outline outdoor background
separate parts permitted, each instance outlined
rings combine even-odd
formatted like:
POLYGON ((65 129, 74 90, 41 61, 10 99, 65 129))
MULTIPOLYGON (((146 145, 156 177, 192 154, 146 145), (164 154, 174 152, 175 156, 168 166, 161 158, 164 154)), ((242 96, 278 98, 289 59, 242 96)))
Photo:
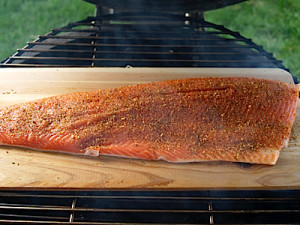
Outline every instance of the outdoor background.
MULTIPOLYGON (((238 31, 244 36, 253 40, 256 44, 261 45, 269 52, 272 52, 276 58, 283 61, 285 66, 290 69, 291 73, 295 75, 300 79, 300 0, 250 0, 243 3, 212 11, 205 13, 205 19, 210 22, 221 24, 234 31, 238 31)), ((87 3, 82 0, 0 0, 0 62, 17 51, 17 49, 25 46, 27 41, 32 41, 39 35, 47 33, 53 28, 58 28, 65 25, 68 22, 75 22, 90 16, 94 15, 94 5, 87 3)))

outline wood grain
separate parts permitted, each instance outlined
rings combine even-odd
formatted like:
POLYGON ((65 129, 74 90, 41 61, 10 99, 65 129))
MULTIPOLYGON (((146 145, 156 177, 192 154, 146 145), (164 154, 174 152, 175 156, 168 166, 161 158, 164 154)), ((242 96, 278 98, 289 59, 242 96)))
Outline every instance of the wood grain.
MULTIPOLYGON (((289 146, 282 151, 277 164, 273 166, 218 162, 192 163, 184 163, 178 164, 159 161, 150 161, 102 156, 98 157, 78 156, 59 153, 36 151, 23 148, 0 146, 0 188, 56 188, 123 189, 212 189, 216 188, 229 189, 298 189, 300 185, 300 110, 298 105, 296 121, 294 125, 289 146)), ((141 75, 137 77, 124 74, 113 77, 89 71, 65 70, 64 71, 51 69, 45 70, 19 70, 17 71, 0 69, 0 105, 5 105, 23 102, 56 94, 64 94, 75 91, 93 90, 106 87, 126 85, 130 83, 151 81, 154 76, 141 75)), ((163 80, 179 76, 185 75, 175 75, 163 76, 163 80)), ((188 74, 185 76, 196 76, 188 74)))

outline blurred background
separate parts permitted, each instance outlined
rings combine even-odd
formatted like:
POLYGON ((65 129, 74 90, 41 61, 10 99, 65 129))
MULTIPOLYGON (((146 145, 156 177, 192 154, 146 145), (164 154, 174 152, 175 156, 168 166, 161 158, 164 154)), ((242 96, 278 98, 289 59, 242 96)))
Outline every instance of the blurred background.
MULTIPOLYGON (((285 67, 289 68, 292 74, 300 78, 300 63, 298 63, 300 56, 300 0, 250 0, 243 3, 211 11, 205 13, 205 19, 210 22, 223 25, 231 30, 240 32, 245 38, 250 38, 257 44, 263 46, 266 51, 274 53, 275 58, 283 61, 285 67)), ((17 49, 25 46, 27 41, 31 41, 37 38, 37 36, 47 33, 53 28, 58 28, 63 26, 70 22, 74 22, 94 15, 94 5, 81 0, 0 0, 0 62, 15 53, 17 49)))

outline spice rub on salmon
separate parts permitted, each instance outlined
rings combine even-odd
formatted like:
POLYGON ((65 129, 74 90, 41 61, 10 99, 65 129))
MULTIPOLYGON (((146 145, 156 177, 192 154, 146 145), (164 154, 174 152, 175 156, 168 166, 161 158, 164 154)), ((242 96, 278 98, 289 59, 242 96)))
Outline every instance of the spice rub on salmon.
POLYGON ((134 85, 90 92, 83 92, 51 97, 25 103, 0 108, 0 143, 4 145, 20 146, 42 150, 53 150, 78 154, 101 155, 109 155, 154 160, 165 160, 171 162, 186 162, 209 161, 213 160, 267 164, 272 165, 276 163, 281 149, 287 145, 295 117, 298 98, 298 86, 275 81, 250 78, 191 78, 134 85))

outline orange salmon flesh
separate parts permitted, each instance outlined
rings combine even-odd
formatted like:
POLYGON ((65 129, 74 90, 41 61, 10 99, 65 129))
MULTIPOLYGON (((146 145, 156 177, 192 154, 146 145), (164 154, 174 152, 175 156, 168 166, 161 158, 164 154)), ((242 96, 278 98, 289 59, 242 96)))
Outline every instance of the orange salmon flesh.
POLYGON ((79 154, 96 155, 108 155, 153 160, 163 160, 175 162, 223 161, 255 163, 274 165, 278 159, 281 149, 287 145, 295 118, 299 91, 297 85, 288 84, 276 81, 251 78, 191 78, 141 84, 89 92, 81 92, 51 97, 25 103, 0 108, 0 143, 4 145, 20 146, 33 149, 57 151, 79 154))

